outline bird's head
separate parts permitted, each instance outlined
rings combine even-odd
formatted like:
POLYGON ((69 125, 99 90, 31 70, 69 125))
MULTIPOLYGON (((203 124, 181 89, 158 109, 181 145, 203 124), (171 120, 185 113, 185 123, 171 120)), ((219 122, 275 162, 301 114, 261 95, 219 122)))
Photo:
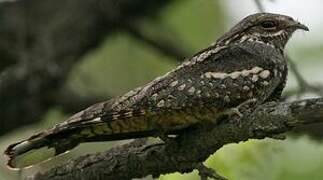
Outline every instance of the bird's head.
POLYGON ((308 27, 288 16, 284 15, 268 13, 255 13, 257 14, 250 15, 245 18, 236 25, 226 34, 217 42, 227 44, 233 42, 241 42, 246 40, 262 42, 273 46, 277 48, 283 49, 287 42, 291 36, 297 29, 301 29, 307 31, 309 30, 308 27))

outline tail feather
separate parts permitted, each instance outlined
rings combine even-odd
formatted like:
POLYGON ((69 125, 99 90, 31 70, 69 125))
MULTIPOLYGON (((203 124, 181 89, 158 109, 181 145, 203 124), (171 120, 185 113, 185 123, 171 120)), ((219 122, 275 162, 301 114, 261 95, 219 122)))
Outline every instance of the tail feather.
POLYGON ((29 141, 31 140, 25 140, 12 144, 6 149, 5 154, 6 155, 9 157, 16 156, 24 153, 29 151, 33 149, 36 149, 43 146, 47 143, 46 140, 47 139, 36 139, 36 140, 29 141))
POLYGON ((143 117, 145 110, 132 110, 132 109, 117 111, 109 111, 110 107, 114 102, 114 99, 106 102, 96 104, 74 115, 65 121, 57 125, 50 129, 41 132, 26 139, 11 145, 3 152, 8 159, 7 167, 14 168, 22 168, 27 165, 20 165, 18 161, 22 159, 27 159, 32 160, 37 159, 37 162, 32 162, 28 164, 28 166, 36 163, 42 162, 51 157, 65 152, 84 142, 104 141, 126 139, 140 137, 144 137, 153 134, 152 131, 153 127, 150 127, 148 119, 143 117), (51 156, 49 157, 43 155, 45 154, 51 156), (44 152, 39 150, 46 150, 44 152))
POLYGON ((15 160, 19 159, 20 155, 22 155, 32 150, 47 146, 49 142, 48 141, 46 138, 42 137, 43 136, 42 133, 41 133, 34 136, 33 136, 26 140, 23 140, 19 142, 12 144, 9 146, 7 148, 4 153, 7 157, 8 159, 7 165, 11 168, 17 168, 17 161, 15 160))
POLYGON ((24 168, 52 158, 53 157, 63 153, 75 147, 79 144, 83 142, 89 142, 108 141, 137 138, 145 137, 150 136, 156 134, 155 130, 150 130, 135 132, 123 132, 113 133, 112 131, 108 133, 105 130, 106 124, 103 128, 101 124, 94 124, 90 125, 82 126, 77 126, 71 129, 65 128, 61 131, 53 130, 49 130, 42 132, 27 139, 10 145, 4 152, 8 159, 7 166, 12 169, 19 168, 24 168))
POLYGON ((8 158, 7 165, 10 168, 23 168, 31 165, 45 160, 67 151, 68 150, 73 148, 79 144, 74 141, 66 141, 60 138, 62 134, 61 133, 49 134, 48 131, 44 131, 29 138, 10 145, 7 148, 4 153, 7 158, 8 158), (29 162, 23 162, 27 160, 29 162), (42 149, 42 151, 39 150, 42 149))
MULTIPOLYGON (((92 113, 86 113, 94 108, 78 113, 66 121, 56 125, 52 128, 39 133, 27 139, 14 144, 10 145, 5 152, 5 154, 8 158, 8 167, 13 168, 23 168, 47 160, 56 155, 61 154, 75 147, 79 144, 85 142, 110 141, 114 140, 131 139, 158 135, 158 130, 152 122, 155 118, 160 118, 153 113, 143 116, 146 112, 142 110, 134 111, 134 110, 109 113, 109 114, 92 116, 92 113), (24 160, 31 160, 26 164, 24 160)), ((165 133, 170 134, 177 133, 181 128, 168 129, 165 133)), ((173 119, 175 122, 176 118, 173 119)))

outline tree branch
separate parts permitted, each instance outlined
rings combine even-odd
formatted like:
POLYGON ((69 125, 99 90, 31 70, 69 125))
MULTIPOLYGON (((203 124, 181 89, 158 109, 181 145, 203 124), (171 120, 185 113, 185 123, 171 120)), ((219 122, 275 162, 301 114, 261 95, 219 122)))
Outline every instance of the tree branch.
POLYGON ((180 62, 184 61, 185 58, 189 56, 190 53, 185 49, 180 46, 179 43, 176 43, 168 37, 167 37, 165 33, 161 33, 157 34, 156 32, 152 34, 147 33, 142 29, 138 26, 132 24, 125 27, 123 28, 133 37, 139 40, 161 52, 163 54, 173 58, 175 60, 180 62))
POLYGON ((174 140, 165 143, 154 143, 146 144, 141 140, 135 140, 134 142, 113 148, 105 152, 91 155, 82 156, 70 161, 63 165, 54 168, 46 172, 38 173, 30 178, 34 180, 44 180, 48 179, 57 180, 80 180, 91 179, 95 180, 112 179, 122 179, 141 178, 150 175, 157 177, 162 174, 176 172, 187 173, 199 167, 201 162, 205 161, 208 157, 219 149, 224 145, 230 143, 235 143, 252 139, 261 139, 289 131, 294 127, 299 127, 308 124, 323 122, 323 98, 296 101, 287 103, 285 102, 280 103, 272 102, 259 106, 253 113, 245 113, 242 119, 233 124, 232 121, 225 121, 220 124, 213 127, 198 127, 182 134, 174 140))
POLYGON ((159 0, 151 1, 139 0, 135 1, 125 0, 108 0, 104 1, 100 0, 85 1, 73 0, 25 0, 21 1, 4 2, 0 3, 0 53, 1 57, 0 66, 0 112, 1 116, 0 127, 0 136, 20 126, 37 122, 42 119, 42 116, 52 107, 58 105, 67 111, 71 109, 73 113, 85 104, 75 104, 78 103, 86 103, 91 104, 96 98, 91 99, 89 98, 77 101, 79 97, 74 96, 76 99, 74 104, 70 103, 74 99, 68 98, 67 101, 56 99, 66 97, 71 94, 62 94, 67 91, 62 89, 72 70, 85 54, 98 46, 108 37, 113 36, 115 32, 123 28, 124 24, 134 21, 138 21, 142 19, 154 19, 162 9, 174 1, 166 0, 159 0), (62 96, 56 96, 59 89, 62 96), (74 107, 67 107, 64 105, 71 105, 74 107))
POLYGON ((294 94, 295 94, 299 97, 303 94, 307 92, 315 93, 316 94, 320 96, 323 96, 323 87, 321 84, 315 85, 308 83, 301 74, 298 69, 294 61, 289 58, 291 57, 287 56, 286 57, 289 63, 290 69, 293 73, 294 74, 299 86, 297 90, 295 91, 288 91, 286 94, 290 96, 294 94))
POLYGON ((264 12, 265 10, 261 2, 259 1, 261 0, 254 0, 255 3, 257 7, 260 12, 264 12))

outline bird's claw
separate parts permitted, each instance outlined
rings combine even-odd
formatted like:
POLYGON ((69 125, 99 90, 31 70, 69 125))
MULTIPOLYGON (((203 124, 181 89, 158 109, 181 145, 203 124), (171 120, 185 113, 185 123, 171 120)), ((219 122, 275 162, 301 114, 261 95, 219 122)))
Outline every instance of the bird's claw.
POLYGON ((236 108, 232 108, 228 111, 230 111, 229 115, 232 116, 237 115, 239 119, 240 118, 244 116, 243 115, 240 111, 238 107, 234 107, 236 108))
POLYGON ((243 116, 243 113, 240 111, 243 109, 247 109, 250 104, 257 102, 257 99, 256 98, 252 98, 252 99, 247 100, 244 102, 235 107, 229 109, 225 114, 229 116, 230 120, 234 121, 232 122, 237 122, 240 126, 240 120, 243 116))
POLYGON ((226 113, 230 116, 237 115, 239 119, 240 118, 243 117, 243 113, 241 113, 241 109, 248 107, 250 103, 251 104, 257 102, 257 99, 256 98, 252 98, 252 99, 247 100, 235 107, 228 109, 230 110, 226 113))

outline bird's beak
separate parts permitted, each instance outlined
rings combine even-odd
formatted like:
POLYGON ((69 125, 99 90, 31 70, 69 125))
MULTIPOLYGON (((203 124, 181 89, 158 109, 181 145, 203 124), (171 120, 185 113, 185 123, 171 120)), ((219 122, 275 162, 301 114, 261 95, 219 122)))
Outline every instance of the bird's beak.
POLYGON ((301 29, 307 31, 309 31, 309 28, 303 24, 302 24, 298 22, 296 22, 292 23, 289 27, 291 27, 297 29, 301 29))

